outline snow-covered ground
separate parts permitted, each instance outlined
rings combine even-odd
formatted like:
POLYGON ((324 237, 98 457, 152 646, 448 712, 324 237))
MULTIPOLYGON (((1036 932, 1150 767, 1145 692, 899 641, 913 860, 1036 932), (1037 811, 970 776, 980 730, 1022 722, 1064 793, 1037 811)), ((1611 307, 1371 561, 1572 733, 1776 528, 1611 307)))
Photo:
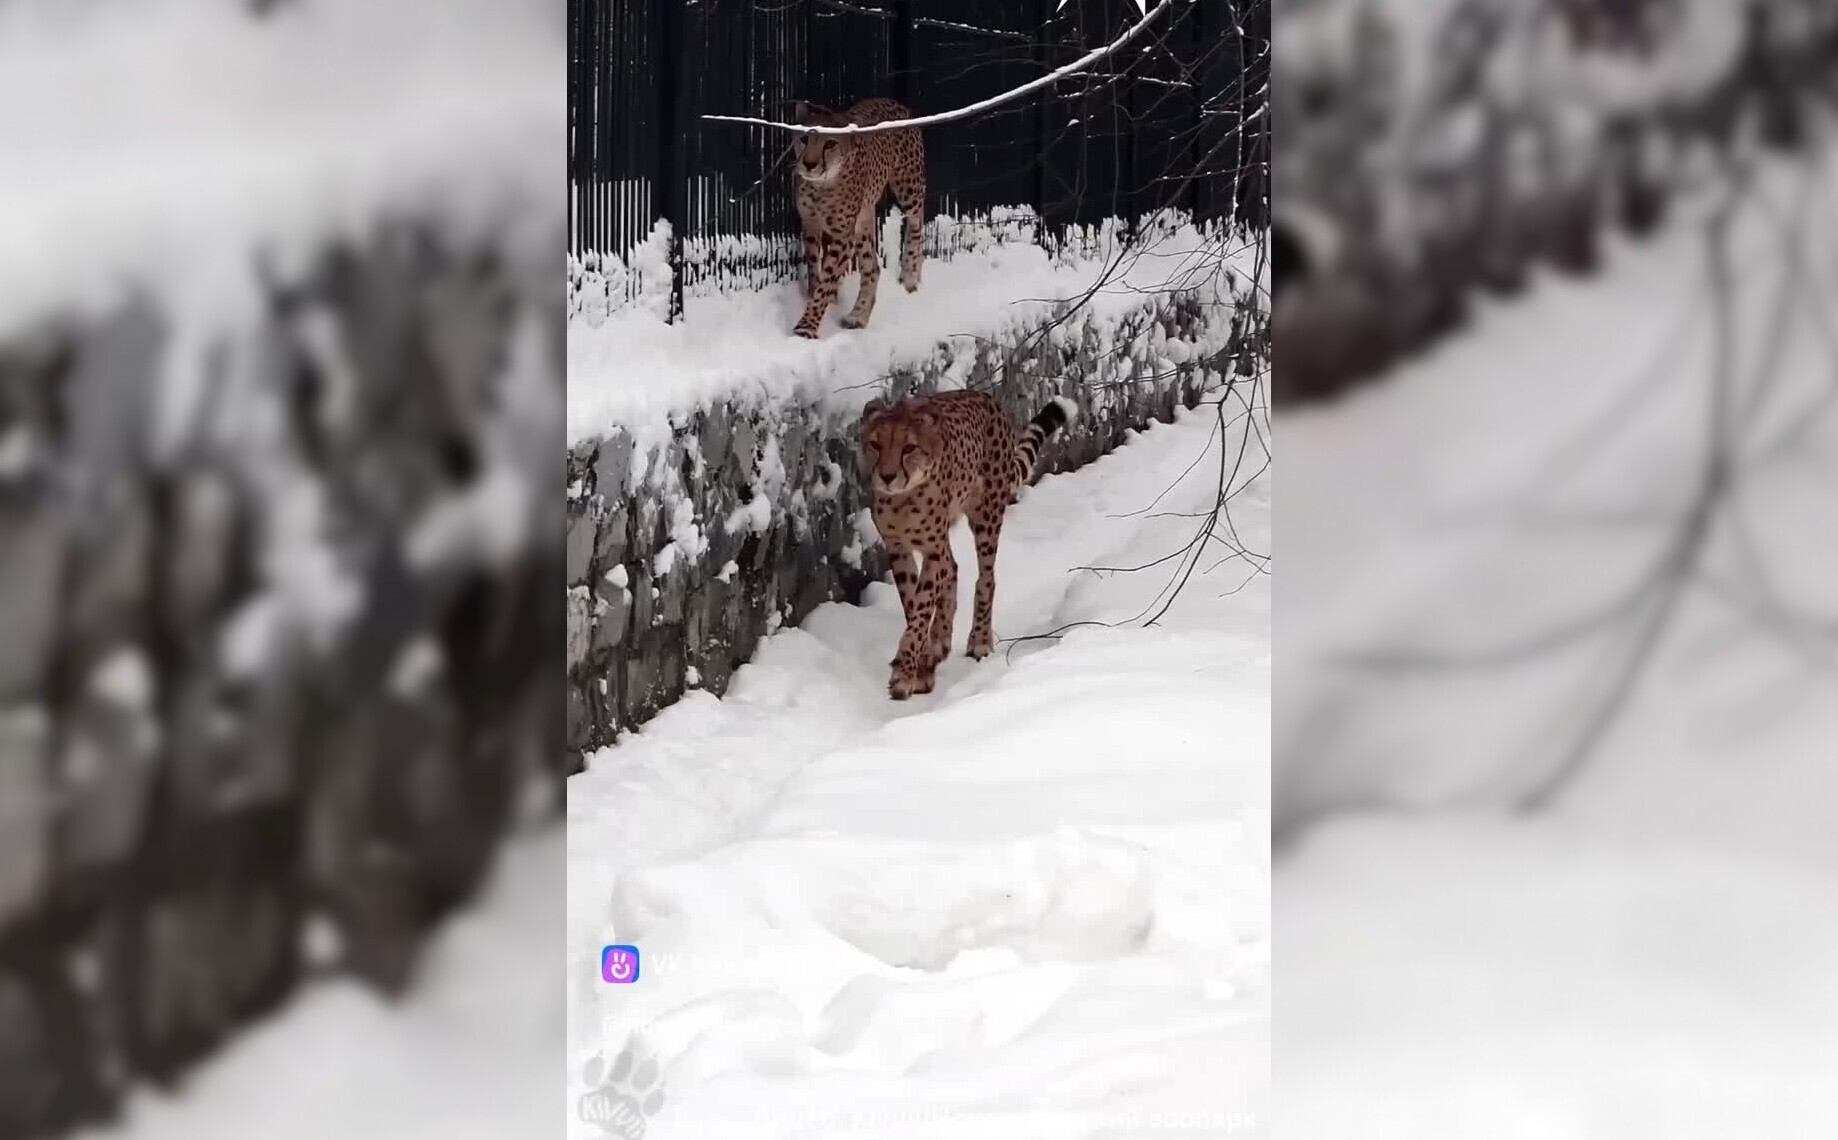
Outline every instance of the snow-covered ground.
POLYGON ((1702 220, 1714 203, 1701 201, 1650 246, 1616 247, 1599 278, 1540 281, 1528 296, 1491 305, 1474 326, 1341 404, 1279 418, 1286 470, 1280 517, 1285 571, 1276 601, 1282 640, 1275 686, 1277 861, 1274 885, 1284 957, 1275 1041, 1282 1134, 1316 1140, 1824 1138, 1838 1133, 1838 686, 1838 516, 1833 317, 1838 301, 1838 197, 1829 163, 1766 168, 1732 229, 1729 306, 1718 305, 1702 220), (1734 481, 1697 564, 1610 618, 1590 617, 1628 592, 1682 531, 1703 483, 1716 376, 1729 377, 1734 481), (1545 811, 1515 818, 1505 807, 1551 778, 1627 670, 1649 618, 1666 621, 1625 707, 1545 811), (1529 653, 1496 652, 1569 626, 1590 631, 1529 653))
MULTIPOLYGON (((1268 1135, 1270 578, 1214 543, 1158 625, 1146 628, 1218 488, 1222 436, 1215 408, 1204 405, 1078 472, 1044 479, 1008 514, 997 573, 996 634, 1011 639, 1085 622, 1057 640, 1019 641, 979 664, 963 656, 975 562, 962 527, 955 536, 963 573, 956 648, 935 693, 897 704, 886 697, 886 670, 902 621, 892 584, 874 584, 859 607, 832 603, 765 641, 722 698, 694 691, 569 780, 569 1134, 581 1140, 638 1134, 584 1117, 648 1118, 651 1140, 1040 1137, 1268 1135), (602 982, 597 955, 610 943, 634 943, 642 955, 636 984, 602 982)), ((1264 476, 1230 500, 1236 542, 1268 554, 1271 486, 1264 476)), ((1235 455, 1242 421, 1223 434, 1235 455)))
MULTIPOLYGON (((597 319, 586 313, 568 324, 568 443, 598 438, 615 428, 668 439, 670 416, 683 417, 712 399, 768 405, 790 399, 827 398, 846 415, 880 392, 880 378, 899 368, 912 369, 943 354, 961 384, 982 340, 1039 323, 1058 305, 1095 289, 1083 315, 1106 336, 1119 317, 1175 290, 1191 291, 1221 314, 1202 342, 1170 341, 1152 329, 1143 347, 1176 363, 1220 350, 1229 334, 1232 291, 1244 292, 1258 267, 1255 246, 1198 231, 1175 215, 1165 215, 1144 230, 1157 235, 1129 258, 1117 258, 1113 228, 1073 237, 1056 257, 1029 242, 991 244, 924 264, 921 289, 907 295, 891 270, 883 273, 871 322, 864 330, 843 330, 836 324, 854 302, 858 276, 849 275, 815 342, 789 335, 804 305, 799 284, 686 298, 683 322, 668 326, 641 305, 597 319)), ((1057 329, 1053 344, 1083 335, 1085 320, 1057 329)), ((956 228, 951 218, 932 218, 930 228, 956 228)), ((884 236, 882 252, 898 247, 884 236)))
POLYGON ((431 940, 411 991, 393 1006, 353 981, 337 980, 308 985, 270 1018, 241 1032, 223 1053, 188 1074, 176 1095, 144 1091, 132 1094, 117 1125, 78 1134, 88 1140, 399 1140, 418 1137, 489 1140, 550 1135, 556 1127, 556 1069, 562 1062, 563 993, 551 968, 562 919, 563 838, 553 825, 506 846, 476 905, 454 918, 431 940))

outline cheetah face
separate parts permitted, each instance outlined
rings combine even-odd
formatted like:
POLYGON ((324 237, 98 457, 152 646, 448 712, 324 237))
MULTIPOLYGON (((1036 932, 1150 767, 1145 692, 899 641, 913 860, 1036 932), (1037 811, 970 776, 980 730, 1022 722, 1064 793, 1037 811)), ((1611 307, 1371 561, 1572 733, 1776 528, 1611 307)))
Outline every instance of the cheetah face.
MULTIPOLYGON (((794 149, 795 171, 800 180, 818 185, 829 185, 841 175, 853 144, 852 140, 842 136, 805 133, 798 135, 794 149)), ((799 103, 797 121, 803 126, 848 126, 847 116, 825 108, 799 103)))
POLYGON ((874 493, 886 496, 901 496, 922 486, 932 475, 934 460, 944 451, 941 426, 935 412, 912 402, 890 409, 877 400, 864 411, 861 432, 865 463, 874 493))

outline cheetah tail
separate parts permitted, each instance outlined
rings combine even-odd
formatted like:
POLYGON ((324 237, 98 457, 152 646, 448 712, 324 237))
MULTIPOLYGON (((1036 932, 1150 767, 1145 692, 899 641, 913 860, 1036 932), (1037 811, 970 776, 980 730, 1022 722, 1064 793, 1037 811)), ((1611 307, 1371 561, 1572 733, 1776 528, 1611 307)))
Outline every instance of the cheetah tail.
POLYGON ((1015 484, 1017 489, 1029 482, 1033 476, 1041 445, 1057 431, 1076 420, 1078 413, 1077 405, 1066 397, 1056 396, 1040 409, 1026 427, 1014 453, 1015 484))

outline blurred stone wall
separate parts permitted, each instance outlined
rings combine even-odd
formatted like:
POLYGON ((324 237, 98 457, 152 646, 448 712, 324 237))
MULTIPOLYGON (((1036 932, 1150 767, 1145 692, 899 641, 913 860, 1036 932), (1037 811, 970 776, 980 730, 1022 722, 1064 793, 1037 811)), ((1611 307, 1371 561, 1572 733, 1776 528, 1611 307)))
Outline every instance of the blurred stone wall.
MULTIPOLYGON (((858 417, 827 414, 813 404, 790 404, 757 411, 724 404, 705 409, 677 430, 665 453, 640 452, 623 431, 576 447, 568 458, 568 770, 579 771, 584 753, 610 744, 695 686, 720 694, 763 637, 783 625, 795 625, 825 601, 857 602, 868 583, 886 575, 886 557, 866 519, 869 502, 859 465, 858 417)), ((1029 328, 980 345, 961 386, 992 391, 1020 424, 1056 394, 1080 403, 1081 420, 1049 442, 1041 462, 1042 471, 1073 470, 1119 446, 1128 430, 1173 418, 1175 405, 1195 406, 1204 388, 1231 373, 1247 376, 1268 363, 1268 327, 1259 310, 1241 299, 1232 310, 1204 307, 1191 293, 1158 296, 1106 329, 1091 321, 1071 321, 1070 335, 1046 337, 1029 328), (1192 356, 1167 348, 1170 341, 1215 346, 1192 356)), ((943 351, 922 367, 892 375, 890 396, 934 390, 955 362, 943 351)))
POLYGON ((1281 122, 1274 160, 1277 194, 1274 334, 1280 363, 1272 393, 1280 404, 1333 398, 1461 325, 1476 296, 1515 294, 1540 264, 1573 275, 1595 271, 1605 234, 1646 235, 1663 223, 1674 196, 1706 182, 1706 173, 1759 147, 1786 154, 1806 143, 1808 107, 1838 97, 1838 4, 1807 0, 1544 0, 1456 5, 1444 25, 1394 20, 1379 2, 1322 0, 1296 8, 1278 27, 1273 112, 1281 122), (1720 71, 1669 84, 1651 78, 1689 70, 1702 51, 1702 29, 1687 26, 1694 6, 1700 15, 1716 7, 1731 48, 1720 71), (1625 76, 1628 90, 1654 89, 1648 97, 1593 97, 1576 89, 1598 73, 1625 76), (1544 59, 1542 84, 1524 59, 1544 59))
POLYGON ((561 234, 464 240, 400 225, 324 255, 289 280, 254 284, 244 313, 220 326, 170 315, 155 298, 79 314, 0 341, 0 1137, 33 1136, 106 1113, 139 1078, 169 1079, 317 971, 352 971, 391 992, 407 980, 423 933, 474 889, 508 828, 558 810, 563 702, 560 531, 563 299, 554 257, 561 234))

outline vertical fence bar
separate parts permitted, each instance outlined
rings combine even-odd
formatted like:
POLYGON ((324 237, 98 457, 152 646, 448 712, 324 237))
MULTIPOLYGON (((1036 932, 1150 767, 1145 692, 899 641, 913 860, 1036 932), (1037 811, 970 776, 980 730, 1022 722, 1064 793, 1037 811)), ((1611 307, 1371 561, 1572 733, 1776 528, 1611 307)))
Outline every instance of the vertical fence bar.
POLYGON ((568 92, 568 147, 567 170, 569 203, 568 214, 568 237, 570 254, 578 254, 580 250, 576 215, 574 203, 578 178, 578 154, 574 126, 580 95, 580 75, 577 57, 581 0, 568 0, 567 24, 568 36, 568 92))
POLYGON ((584 251, 593 249, 591 231, 591 192, 593 140, 593 101, 596 94, 593 69, 592 30, 594 16, 599 0, 582 0, 579 29, 580 40, 577 46, 581 78, 580 104, 575 113, 575 135, 577 183, 577 193, 580 203, 580 238, 584 251))
POLYGON ((581 164, 582 237, 584 248, 598 252, 601 248, 596 231, 597 211, 597 108, 604 80, 598 43, 598 25, 608 0, 583 0, 581 35, 582 101, 577 126, 577 137, 581 152, 581 164))
MULTIPOLYGON (((1215 25, 1207 19, 1207 5, 1196 2, 1190 17, 1193 22, 1192 98, 1193 102, 1193 161, 1197 171, 1201 161, 1208 153, 1205 104, 1211 90, 1209 81, 1216 71, 1218 59, 1225 57, 1224 39, 1228 29, 1223 19, 1215 25)), ((1195 179, 1192 209, 1196 217, 1214 218, 1218 213, 1217 201, 1219 196, 1218 172, 1216 168, 1204 172, 1195 179)))
MULTIPOLYGON (((1122 62, 1122 70, 1118 73, 1123 92, 1123 104, 1121 120, 1124 147, 1123 164, 1125 183, 1125 207, 1124 232, 1132 237, 1136 234, 1142 206, 1140 156, 1137 135, 1140 109, 1138 67, 1134 61, 1123 62, 1118 59, 1124 53, 1120 52, 1112 58, 1113 63, 1122 62)), ((1125 28, 1137 18, 1126 10, 1124 14, 1125 28)), ((1140 59, 1139 45, 1133 44, 1127 50, 1135 53, 1136 59, 1140 59)))
POLYGON ((913 43, 916 30, 914 0, 892 0, 891 8, 893 16, 888 33, 889 59, 893 82, 893 96, 910 108, 915 107, 918 97, 917 74, 913 65, 913 43))
MULTIPOLYGON (((1050 86, 1036 95, 1032 112, 1033 141, 1036 160, 1032 174, 1032 204, 1036 214, 1035 244, 1044 247, 1048 246, 1048 176, 1049 148, 1047 107, 1054 90, 1050 86)), ((1048 74, 1053 68, 1048 32, 1055 0, 1034 0, 1031 6, 1034 25, 1032 40, 1033 56, 1041 75, 1048 74)))
POLYGON ((804 37, 804 89, 800 97, 813 103, 827 103, 822 94, 820 53, 817 49, 818 37, 816 0, 801 0, 804 37))
POLYGON ((667 322, 678 323, 683 315, 682 289, 684 274, 683 247, 685 173, 683 163, 679 99, 683 12, 680 0, 652 0, 651 57, 657 64, 657 106, 653 195, 653 212, 670 225, 667 259, 673 275, 667 322))

